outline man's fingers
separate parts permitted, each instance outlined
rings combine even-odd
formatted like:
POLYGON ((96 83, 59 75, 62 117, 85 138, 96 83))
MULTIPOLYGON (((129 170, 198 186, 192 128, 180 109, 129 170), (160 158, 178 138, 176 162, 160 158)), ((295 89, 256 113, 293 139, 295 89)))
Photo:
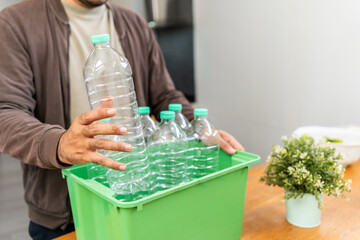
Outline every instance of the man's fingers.
POLYGON ((78 118, 79 123, 83 125, 88 125, 92 123, 101 119, 112 117, 116 114, 116 110, 112 108, 97 108, 93 110, 92 110, 81 115, 78 118))
POLYGON ((97 135, 122 135, 126 134, 127 131, 125 127, 121 127, 117 125, 108 124, 102 123, 94 123, 84 127, 82 131, 83 131, 83 135, 86 137, 93 137, 97 135))
POLYGON ((219 133, 222 138, 223 139, 234 148, 238 150, 242 151, 246 150, 244 148, 233 136, 226 132, 222 130, 218 130, 219 133))
POLYGON ((126 170, 126 165, 122 163, 114 161, 100 154, 96 154, 94 158, 92 159, 91 159, 93 163, 105 166, 106 167, 116 170, 120 170, 122 171, 126 170))
POLYGON ((130 152, 132 148, 132 147, 130 144, 119 142, 114 141, 106 139, 102 139, 92 138, 93 139, 89 139, 88 144, 90 150, 95 150, 100 149, 113 151, 130 152))
POLYGON ((220 148, 224 150, 226 153, 231 154, 231 155, 236 153, 236 150, 228 143, 223 139, 221 139, 220 142, 220 148))
POLYGON ((110 108, 112 107, 114 102, 114 98, 110 96, 106 97, 106 99, 102 100, 99 106, 97 107, 100 108, 110 108))

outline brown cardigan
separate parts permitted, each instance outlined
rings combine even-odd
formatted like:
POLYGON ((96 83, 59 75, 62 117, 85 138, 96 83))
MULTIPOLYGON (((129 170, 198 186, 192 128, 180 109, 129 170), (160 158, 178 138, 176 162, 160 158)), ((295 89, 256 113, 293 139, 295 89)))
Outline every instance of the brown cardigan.
MULTIPOLYGON (((29 216, 32 221, 49 228, 66 227, 72 220, 66 182, 62 179, 60 169, 64 167, 58 163, 56 155, 58 141, 61 136, 70 125, 70 103, 68 65, 68 56, 70 27, 68 23, 67 17, 60 0, 27 0, 9 7, 0 12, 0 151, 16 158, 22 162, 25 199, 29 208, 29 216)), ((132 67, 136 93, 139 106, 149 105, 153 114, 159 118, 160 111, 167 109, 168 104, 176 102, 184 104, 183 111, 188 118, 192 119, 192 107, 181 92, 177 91, 167 71, 163 57, 153 33, 144 20, 132 11, 120 7, 108 2, 107 7, 112 11, 116 28, 118 32, 123 49, 132 67)))

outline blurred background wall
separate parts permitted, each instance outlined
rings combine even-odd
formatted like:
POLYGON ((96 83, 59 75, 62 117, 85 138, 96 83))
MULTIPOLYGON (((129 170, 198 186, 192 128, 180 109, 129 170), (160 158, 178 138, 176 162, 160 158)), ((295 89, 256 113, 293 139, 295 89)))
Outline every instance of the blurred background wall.
POLYGON ((22 1, 20 0, 0 0, 0 10, 6 7, 6 6, 22 1))
POLYGON ((270 153, 272 144, 279 144, 281 135, 290 135, 293 130, 302 125, 345 126, 351 124, 360 124, 360 2, 355 0, 298 0, 226 0, 222 1, 210 0, 194 0, 195 54, 196 105, 208 107, 215 125, 232 133, 241 141, 248 151, 260 154, 263 159, 270 153))
POLYGON ((166 62, 168 70, 178 90, 182 91, 190 102, 194 102, 196 99, 195 95, 194 66, 194 42, 193 9, 193 0, 112 0, 115 2, 125 7, 132 9, 139 13, 142 17, 146 19, 156 36, 166 62))

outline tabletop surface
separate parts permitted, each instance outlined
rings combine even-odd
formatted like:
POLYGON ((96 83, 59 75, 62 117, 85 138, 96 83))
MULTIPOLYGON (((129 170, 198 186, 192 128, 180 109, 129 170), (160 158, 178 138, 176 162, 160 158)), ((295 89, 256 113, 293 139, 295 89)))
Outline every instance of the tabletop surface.
POLYGON ((337 198, 329 196, 324 196, 324 208, 322 211, 321 222, 320 226, 313 228, 302 228, 294 226, 287 222, 286 217, 286 208, 285 203, 282 199, 284 192, 283 188, 266 186, 263 182, 259 182, 259 178, 263 175, 264 165, 254 168, 249 171, 242 232, 242 240, 259 239, 290 239, 294 240, 299 239, 305 239, 309 240, 318 239, 325 239, 329 240, 334 239, 360 239, 360 160, 352 165, 346 168, 345 174, 345 178, 349 178, 353 181, 351 193, 347 193, 349 200, 339 197, 337 198))
MULTIPOLYGON (((259 181, 259 178, 263 175, 264 165, 250 169, 248 175, 242 233, 242 240, 267 239, 280 239, 284 240, 289 239, 294 240, 299 239, 306 239, 310 240, 315 239, 325 239, 329 240, 336 239, 360 239, 360 161, 346 168, 345 177, 352 179, 352 192, 346 195, 350 198, 347 199, 324 196, 324 207, 320 226, 313 228, 300 228, 292 225, 286 221, 286 210, 285 203, 282 199, 284 192, 282 188, 274 187, 270 187, 259 181)), ((57 238, 57 240, 76 240, 75 232, 57 238)))

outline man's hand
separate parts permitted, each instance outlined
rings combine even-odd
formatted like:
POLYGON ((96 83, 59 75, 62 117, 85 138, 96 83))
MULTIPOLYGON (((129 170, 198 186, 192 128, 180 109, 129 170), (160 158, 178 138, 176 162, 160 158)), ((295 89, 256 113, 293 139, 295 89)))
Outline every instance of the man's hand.
POLYGON ((99 139, 94 137, 97 135, 122 135, 126 134, 126 128, 113 125, 95 122, 102 119, 112 117, 116 114, 116 109, 111 108, 114 102, 113 98, 109 98, 103 101, 97 109, 87 112, 76 118, 68 130, 64 133, 60 139, 57 153, 59 160, 63 163, 72 165, 77 164, 82 164, 90 162, 105 166, 112 169, 119 170, 126 170, 126 165, 112 160, 97 152, 97 149, 116 151, 130 152, 132 148, 130 144, 112 141, 107 139, 99 139))
POLYGON ((218 131, 220 135, 220 146, 226 153, 231 154, 235 154, 236 152, 236 150, 244 151, 245 150, 244 148, 233 136, 226 132, 222 130, 218 130, 218 131))

